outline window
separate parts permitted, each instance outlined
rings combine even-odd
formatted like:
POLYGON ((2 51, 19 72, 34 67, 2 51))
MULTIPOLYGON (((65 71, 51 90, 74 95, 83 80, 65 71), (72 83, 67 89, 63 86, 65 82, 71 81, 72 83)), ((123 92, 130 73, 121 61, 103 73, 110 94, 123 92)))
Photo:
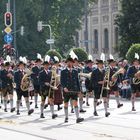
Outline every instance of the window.
POLYGON ((108 28, 104 29, 104 48, 105 50, 109 48, 109 40, 108 29, 106 29, 108 28))
POLYGON ((98 30, 96 28, 94 31, 94 48, 97 49, 98 49, 98 30))

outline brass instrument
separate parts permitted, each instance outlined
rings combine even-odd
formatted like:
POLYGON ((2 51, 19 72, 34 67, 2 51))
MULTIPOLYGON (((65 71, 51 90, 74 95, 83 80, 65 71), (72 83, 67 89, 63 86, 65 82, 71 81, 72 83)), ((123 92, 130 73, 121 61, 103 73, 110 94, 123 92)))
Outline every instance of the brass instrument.
POLYGON ((105 82, 103 85, 103 89, 109 90, 110 88, 109 88, 109 76, 110 76, 110 68, 108 68, 106 69, 105 76, 104 76, 104 82, 105 82), (106 83, 106 84, 105 83, 106 83))
POLYGON ((103 103, 102 102, 101 100, 102 96, 104 90, 110 90, 109 85, 109 80, 110 72, 110 68, 108 67, 105 72, 104 81, 104 82, 101 89, 100 100, 99 104, 103 103))
POLYGON ((50 97, 51 91, 51 90, 56 91, 54 90, 58 90, 58 87, 60 83, 60 74, 59 76, 56 72, 56 68, 54 65, 51 70, 52 74, 51 75, 51 80, 49 86, 50 86, 49 91, 49 96, 47 97, 50 97))
POLYGON ((118 79, 119 74, 123 73, 121 74, 123 74, 125 70, 124 68, 120 68, 117 72, 112 75, 110 83, 109 83, 111 87, 115 85, 118 79))
POLYGON ((32 71, 28 69, 25 69, 25 74, 22 79, 21 82, 21 83, 20 87, 22 91, 27 91, 30 85, 31 79, 30 81, 30 76, 32 73, 32 71))
POLYGON ((133 79, 132 80, 133 84, 137 85, 140 84, 140 69, 135 75, 133 79))
POLYGON ((79 73, 79 76, 82 77, 89 78, 90 80, 92 72, 88 73, 81 73, 83 72, 79 73))

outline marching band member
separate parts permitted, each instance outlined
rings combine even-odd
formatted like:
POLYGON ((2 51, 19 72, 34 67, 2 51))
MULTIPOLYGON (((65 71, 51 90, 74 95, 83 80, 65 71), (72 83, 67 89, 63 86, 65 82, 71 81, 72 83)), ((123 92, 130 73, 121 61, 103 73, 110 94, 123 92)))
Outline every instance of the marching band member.
POLYGON ((74 60, 70 57, 68 57, 66 61, 67 63, 67 67, 63 70, 61 72, 61 85, 63 90, 64 104, 65 120, 65 122, 68 122, 68 103, 71 98, 73 101, 73 105, 75 110, 76 118, 76 123, 82 122, 84 119, 79 117, 79 113, 77 100, 78 98, 78 94, 80 91, 80 86, 79 82, 78 71, 73 68, 73 66, 74 60))
MULTIPOLYGON (((88 78, 87 77, 85 81, 86 93, 86 105, 89 106, 90 106, 89 101, 88 103, 89 97, 91 94, 89 84, 90 86, 90 79, 88 78)), ((85 73, 91 73, 93 70, 93 66, 92 68, 93 64, 93 61, 92 60, 88 60, 84 63, 86 63, 86 65, 83 71, 85 73)))
POLYGON ((14 77, 14 81, 16 85, 17 100, 17 115, 20 115, 19 109, 21 101, 22 95, 25 99, 26 105, 28 111, 28 115, 32 114, 34 111, 33 109, 30 109, 30 105, 29 98, 28 89, 27 91, 23 91, 21 88, 22 80, 23 76, 26 74, 25 71, 25 63, 21 61, 18 63, 18 68, 19 68, 15 73, 14 77))
POLYGON ((4 100, 3 99, 4 107, 4 111, 7 112, 7 107, 8 95, 10 99, 11 112, 15 111, 15 108, 13 106, 13 79, 14 75, 13 77, 13 72, 9 70, 10 66, 10 62, 5 62, 4 67, 4 68, 1 72, 2 87, 2 93, 4 100))
POLYGON ((106 74, 105 70, 103 66, 103 60, 96 60, 97 62, 97 68, 94 70, 93 71, 91 75, 91 87, 93 91, 94 89, 94 114, 93 112, 94 116, 98 116, 97 110, 96 109, 98 101, 98 99, 103 98, 104 103, 105 115, 107 118, 110 114, 107 110, 107 98, 108 90, 106 89, 107 83, 106 79, 105 78, 106 74))
POLYGON ((52 116, 52 119, 55 119, 57 116, 57 114, 54 114, 54 101, 53 97, 54 91, 50 88, 52 88, 51 85, 52 84, 51 81, 52 77, 52 73, 49 69, 50 64, 49 63, 48 61, 44 61, 43 65, 44 69, 39 73, 39 81, 41 93, 40 92, 41 96, 41 109, 40 107, 41 111, 40 118, 45 118, 44 113, 44 107, 47 96, 48 98, 48 103, 49 103, 52 116))
POLYGON ((56 85, 58 89, 54 91, 54 105, 55 105, 59 106, 57 107, 58 111, 62 109, 63 108, 59 105, 63 104, 63 100, 61 88, 60 81, 60 77, 61 69, 59 67, 59 58, 56 56, 54 56, 53 60, 52 69, 53 67, 56 71, 56 78, 55 76, 56 80, 56 85))
MULTIPOLYGON (((82 85, 81 78, 80 76, 79 78, 80 82, 79 80, 80 84, 80 87, 81 91, 78 96, 79 96, 79 101, 80 113, 83 113, 87 111, 83 109, 83 98, 84 94, 82 92, 82 87, 81 83, 82 85)), ((83 71, 82 68, 79 67, 79 63, 78 58, 75 58, 74 61, 74 65, 73 63, 74 69, 76 69, 78 72, 79 73, 83 71)))
POLYGON ((138 84, 133 81, 135 77, 136 78, 140 77, 137 73, 139 70, 140 72, 139 61, 136 57, 133 61, 133 62, 132 66, 129 67, 127 72, 127 76, 125 76, 129 79, 131 86, 132 93, 131 96, 132 107, 132 111, 136 111, 135 106, 136 95, 139 91, 140 93, 140 83, 138 84))
POLYGON ((38 95, 40 92, 39 77, 39 73, 41 70, 41 66, 42 60, 38 58, 37 58, 35 62, 35 66, 32 68, 32 72, 33 72, 31 75, 31 77, 33 81, 34 90, 34 94, 35 108, 38 108, 37 104, 38 100, 38 95))
MULTIPOLYGON (((123 106, 124 105, 120 103, 119 94, 120 94, 119 91, 118 84, 119 80, 118 82, 119 79, 112 79, 112 77, 117 71, 116 65, 116 61, 113 59, 109 59, 108 61, 110 72, 110 74, 109 78, 110 82, 114 80, 117 80, 115 84, 116 85, 110 86, 111 91, 109 92, 113 92, 115 94, 115 98, 117 103, 117 108, 119 108, 123 106)), ((109 102, 109 97, 108 99, 108 104, 109 102)))
POLYGON ((5 63, 1 62, 0 69, 0 109, 2 107, 1 104, 3 103, 2 90, 2 85, 1 76, 1 72, 4 68, 4 64, 5 63))

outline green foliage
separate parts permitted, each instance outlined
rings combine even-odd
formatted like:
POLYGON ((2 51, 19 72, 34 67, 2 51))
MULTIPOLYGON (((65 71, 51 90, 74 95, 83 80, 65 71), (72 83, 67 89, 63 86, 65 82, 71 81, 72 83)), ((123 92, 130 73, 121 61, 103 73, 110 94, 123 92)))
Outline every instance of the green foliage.
POLYGON ((129 49, 126 55, 126 58, 130 61, 128 62, 132 62, 133 61, 135 57, 135 53, 138 53, 139 57, 140 55, 140 44, 133 44, 129 49))
POLYGON ((76 55, 77 55, 78 59, 80 62, 84 61, 88 59, 88 54, 81 48, 74 48, 73 50, 76 55))
POLYGON ((54 50, 50 50, 45 54, 48 55, 51 57, 57 56, 59 59, 60 61, 62 58, 62 57, 60 53, 53 49, 54 50))
MULTIPOLYGON (((24 36, 21 36, 19 32, 17 32, 17 41, 16 39, 17 45, 18 55, 21 56, 27 56, 30 58, 35 58, 37 53, 40 53, 42 56, 46 54, 44 53, 49 50, 49 45, 44 42, 48 39, 49 39, 49 35, 50 35, 48 27, 44 27, 42 32, 37 32, 37 21, 41 20, 45 24, 49 24, 50 26, 51 24, 53 37, 55 38, 55 43, 53 49, 55 49, 61 53, 61 55, 62 55, 75 45, 74 38, 75 35, 77 30, 81 28, 81 24, 82 18, 84 14, 84 1, 86 0, 16 0, 16 20, 17 30, 19 30, 21 26, 25 26, 25 32, 24 36)), ((1 12, 0 19, 1 23, 0 24, 0 30, 4 30, 4 25, 3 16, 6 11, 6 5, 7 1, 2 0, 0 6, 0 14, 1 12)), ((4 43, 2 34, 0 34, 0 46, 3 46, 4 43)), ((13 14, 13 0, 11 0, 11 11, 13 14)), ((94 0, 88 0, 89 3, 94 0)))
POLYGON ((139 19, 140 15, 140 1, 138 0, 121 0, 122 7, 120 8, 122 8, 121 13, 118 17, 116 23, 119 27, 119 33, 121 38, 120 41, 119 51, 121 56, 124 57, 131 45, 135 43, 139 43, 140 41, 140 21, 139 19))

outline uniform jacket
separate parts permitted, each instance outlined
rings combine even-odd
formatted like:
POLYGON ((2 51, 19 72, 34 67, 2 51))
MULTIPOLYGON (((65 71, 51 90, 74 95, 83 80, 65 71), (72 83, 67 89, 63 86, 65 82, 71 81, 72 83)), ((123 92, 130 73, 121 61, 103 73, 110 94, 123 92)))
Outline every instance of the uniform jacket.
POLYGON ((13 80, 6 75, 9 73, 13 74, 12 71, 8 72, 8 71, 4 69, 4 70, 1 71, 1 78, 2 84, 2 88, 5 88, 10 85, 11 87, 12 85, 13 80))
MULTIPOLYGON (((89 87, 90 83, 90 79, 88 78, 86 78, 85 83, 85 85, 86 89, 90 90, 90 85, 89 87)), ((82 71, 85 73, 89 73, 93 71, 93 69, 89 67, 84 67, 86 68, 82 71)))
POLYGON ((42 70, 39 74, 39 83, 41 91, 48 90, 49 88, 50 87, 45 84, 46 82, 49 83, 51 82, 51 75, 52 75, 51 71, 48 70, 47 72, 44 70, 42 70))
POLYGON ((14 81, 16 84, 16 89, 20 89, 21 81, 24 75, 21 70, 17 70, 15 73, 14 77, 14 81))
POLYGON ((34 86, 35 85, 39 85, 39 73, 41 70, 38 66, 34 66, 32 69, 33 74, 32 72, 31 77, 33 81, 34 86))
POLYGON ((70 91, 80 91, 80 85, 78 75, 78 71, 74 69, 73 68, 70 73, 70 69, 69 71, 68 68, 65 68, 65 69, 61 71, 61 78, 60 83, 61 81, 61 86, 64 88, 66 88, 70 91))
POLYGON ((137 73, 140 69, 140 68, 138 69, 134 66, 130 66, 127 71, 126 75, 126 79, 127 79, 131 80, 129 81, 132 82, 132 78, 134 78, 135 73, 137 73))
POLYGON ((95 88, 99 88, 103 86, 97 82, 105 80, 104 79, 105 74, 105 70, 102 70, 102 73, 98 68, 94 70, 93 71, 91 77, 91 82, 90 80, 91 83, 90 84, 93 91, 94 89, 95 88))

